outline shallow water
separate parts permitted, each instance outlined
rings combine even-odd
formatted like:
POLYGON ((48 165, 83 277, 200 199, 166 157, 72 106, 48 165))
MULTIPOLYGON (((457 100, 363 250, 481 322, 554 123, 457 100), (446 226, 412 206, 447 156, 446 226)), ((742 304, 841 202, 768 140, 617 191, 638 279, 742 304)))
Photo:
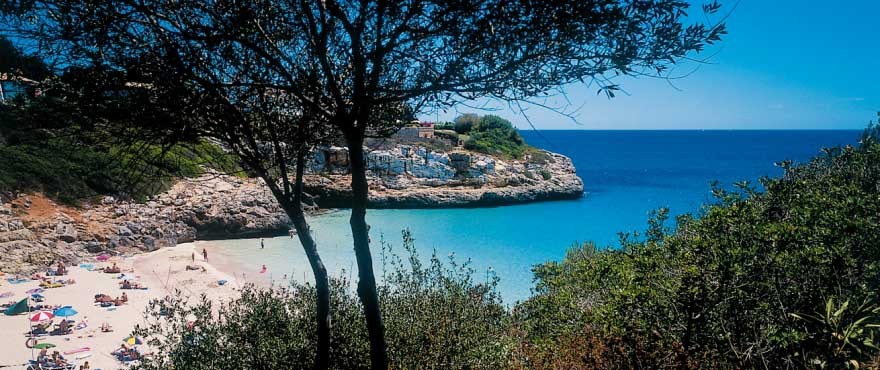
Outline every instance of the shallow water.
MULTIPOLYGON (((460 261, 470 259, 479 278, 490 268, 501 278, 499 289, 507 303, 528 297, 532 284, 531 266, 545 261, 561 259, 572 244, 589 240, 603 246, 615 247, 619 231, 644 230, 649 211, 667 206, 673 215, 699 211, 701 204, 711 201, 710 184, 714 179, 727 186, 741 180, 755 181, 762 176, 778 176, 783 172, 773 164, 786 158, 802 163, 817 154, 821 147, 856 143, 860 131, 527 131, 522 134, 530 144, 570 156, 585 184, 586 196, 580 200, 546 202, 523 205, 474 209, 404 210, 372 210, 368 212, 377 274, 382 270, 378 242, 381 238, 400 249, 402 229, 409 228, 416 240, 416 245, 422 257, 428 257, 433 250, 443 257, 452 254, 460 261)), ((220 255, 231 272, 244 273, 253 281, 277 280, 284 276, 309 280, 311 273, 297 238, 278 237, 265 239, 266 249, 260 249, 260 240, 248 239, 205 242, 212 252, 220 255), (266 274, 257 273, 263 263, 269 268, 266 274)), ((309 218, 321 255, 331 274, 356 276, 347 211, 339 211, 309 218)))

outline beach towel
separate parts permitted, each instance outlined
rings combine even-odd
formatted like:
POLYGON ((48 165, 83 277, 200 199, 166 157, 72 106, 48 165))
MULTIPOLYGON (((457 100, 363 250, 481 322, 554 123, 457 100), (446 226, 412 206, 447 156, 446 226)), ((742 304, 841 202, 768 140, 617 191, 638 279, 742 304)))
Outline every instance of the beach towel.
POLYGON ((79 348, 63 352, 64 355, 69 355, 84 352, 90 351, 90 347, 83 347, 79 348))
POLYGON ((29 279, 20 279, 10 278, 6 280, 11 284, 17 284, 24 283, 30 281, 29 279))

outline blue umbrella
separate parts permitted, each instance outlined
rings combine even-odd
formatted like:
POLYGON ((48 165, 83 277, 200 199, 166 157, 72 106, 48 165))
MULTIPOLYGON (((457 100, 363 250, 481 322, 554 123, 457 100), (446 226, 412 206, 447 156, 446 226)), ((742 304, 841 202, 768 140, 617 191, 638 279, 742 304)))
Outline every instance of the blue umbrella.
POLYGON ((57 309, 52 313, 56 316, 63 317, 67 317, 77 315, 75 314, 79 313, 70 306, 64 306, 64 307, 57 309))

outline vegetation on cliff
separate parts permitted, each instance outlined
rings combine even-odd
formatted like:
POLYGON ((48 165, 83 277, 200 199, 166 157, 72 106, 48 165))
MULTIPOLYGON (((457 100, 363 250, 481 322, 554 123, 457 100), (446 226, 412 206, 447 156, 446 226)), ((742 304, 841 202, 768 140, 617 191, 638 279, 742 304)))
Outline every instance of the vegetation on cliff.
POLYGON ((204 141, 166 145, 143 142, 117 141, 109 130, 97 127, 86 118, 78 116, 75 108, 49 96, 30 100, 22 100, 0 105, 0 159, 0 191, 38 191, 65 203, 75 203, 82 199, 97 195, 112 195, 142 199, 169 189, 175 177, 194 177, 202 174, 205 168, 212 168, 233 172, 237 170, 237 162, 223 152, 217 145, 204 141))
POLYGON ((507 120, 501 117, 493 115, 487 115, 482 117, 470 128, 465 133, 470 137, 464 142, 464 147, 469 150, 492 155, 496 155, 506 158, 520 158, 529 150, 534 148, 526 144, 516 128, 507 120))

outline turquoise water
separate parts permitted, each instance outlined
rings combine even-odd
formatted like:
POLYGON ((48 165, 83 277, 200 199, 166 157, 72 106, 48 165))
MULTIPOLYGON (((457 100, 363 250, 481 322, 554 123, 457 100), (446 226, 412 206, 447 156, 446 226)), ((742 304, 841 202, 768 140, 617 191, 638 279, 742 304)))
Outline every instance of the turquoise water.
MULTIPOLYGON (((786 158, 802 163, 817 154, 822 147, 857 143, 859 131, 527 131, 522 134, 530 144, 571 156, 585 185, 585 197, 579 200, 549 202, 481 209, 399 210, 371 210, 368 214, 377 268, 382 269, 376 241, 383 239, 400 249, 400 231, 408 227, 412 232, 421 255, 428 257, 433 249, 441 256, 452 254, 460 261, 470 259, 479 277, 490 267, 501 279, 499 289, 508 304, 527 297, 532 286, 531 266, 542 262, 562 258, 567 248, 576 243, 590 240, 604 246, 615 247, 619 231, 644 230, 649 211, 666 206, 675 214, 699 211, 700 205, 711 200, 710 185, 714 179, 727 186, 736 181, 756 180, 762 176, 778 176, 783 172, 773 164, 786 158)), ((206 241, 212 251, 247 274, 249 279, 279 278, 285 274, 308 281, 310 272, 298 241, 287 237, 265 239, 266 249, 260 249, 258 240, 206 241), (269 273, 262 275, 256 273, 262 264, 268 265, 269 273)), ((339 211, 310 218, 321 254, 331 273, 356 276, 347 211, 339 211)))

